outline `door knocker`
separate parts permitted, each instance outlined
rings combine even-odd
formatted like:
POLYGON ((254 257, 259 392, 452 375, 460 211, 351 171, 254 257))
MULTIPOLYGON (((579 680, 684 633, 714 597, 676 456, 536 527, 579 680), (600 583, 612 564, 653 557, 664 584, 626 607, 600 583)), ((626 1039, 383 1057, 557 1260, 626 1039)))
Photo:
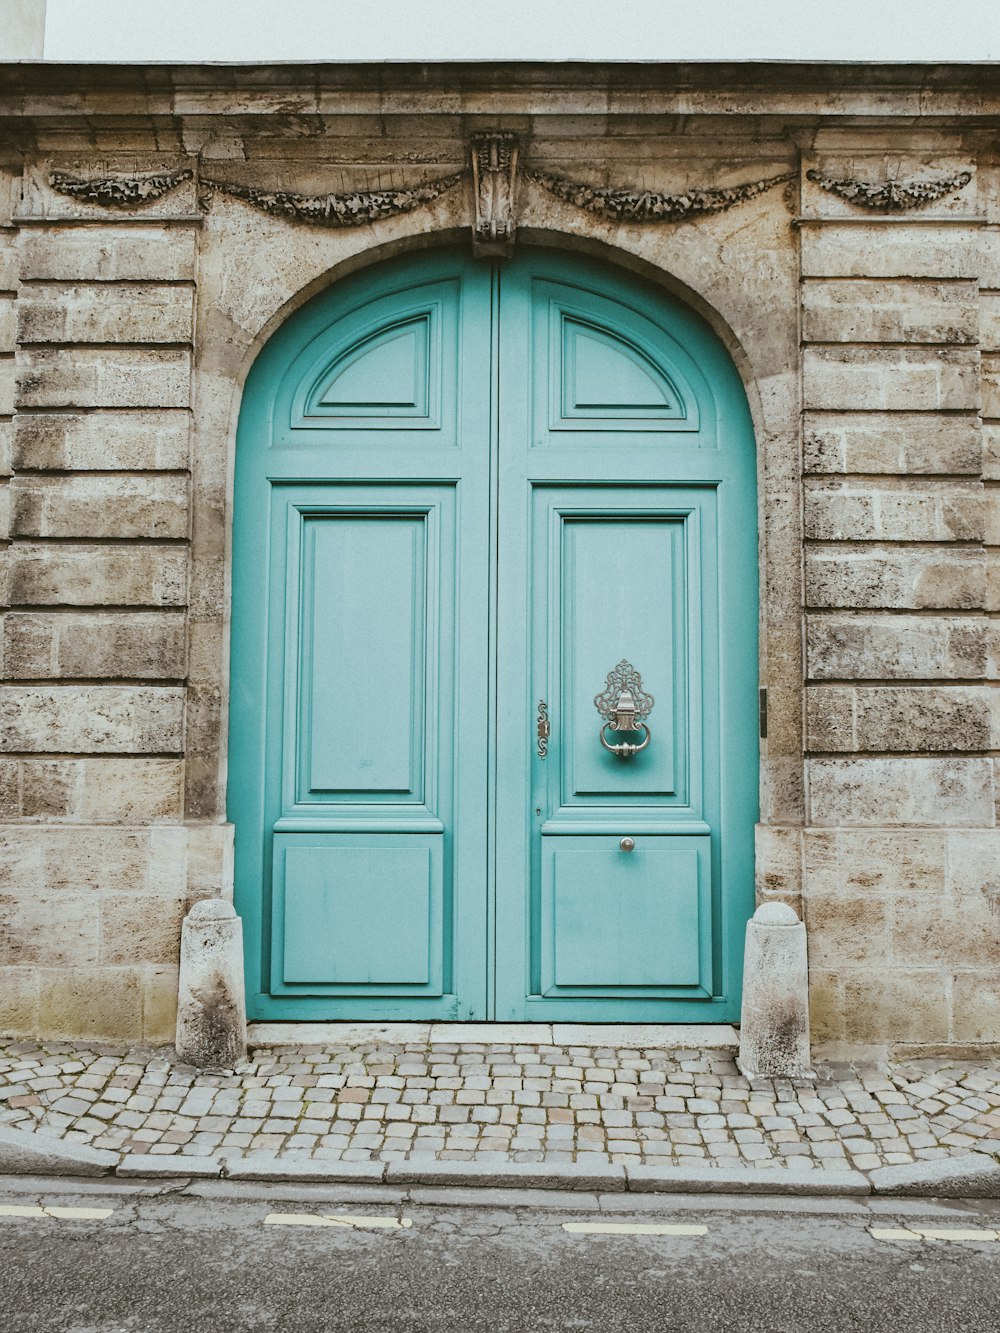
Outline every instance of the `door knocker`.
POLYGON ((607 676, 605 689, 594 698, 595 706, 605 721, 600 730, 600 740, 603 747, 620 758, 629 759, 647 747, 651 737, 650 729, 645 721, 654 706, 654 697, 643 691, 641 676, 627 660, 623 659, 607 676), (635 733, 641 729, 645 734, 643 740, 637 744, 624 740, 614 743, 608 741, 606 734, 609 730, 620 733, 635 733))

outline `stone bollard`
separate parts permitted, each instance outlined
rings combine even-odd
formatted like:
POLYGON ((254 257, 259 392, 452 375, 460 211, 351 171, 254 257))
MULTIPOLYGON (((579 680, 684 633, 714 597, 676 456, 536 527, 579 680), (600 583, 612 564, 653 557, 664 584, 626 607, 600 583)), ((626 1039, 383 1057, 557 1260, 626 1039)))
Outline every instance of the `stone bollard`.
POLYGON ((242 924, 232 905, 219 897, 195 902, 184 920, 182 932, 176 1039, 176 1048, 179 1059, 196 1066, 231 1068, 246 1057, 246 1024, 242 924))
POLYGON ((762 903, 747 926, 738 1065, 745 1077, 811 1077, 806 936, 805 927, 791 907, 779 902, 762 903))

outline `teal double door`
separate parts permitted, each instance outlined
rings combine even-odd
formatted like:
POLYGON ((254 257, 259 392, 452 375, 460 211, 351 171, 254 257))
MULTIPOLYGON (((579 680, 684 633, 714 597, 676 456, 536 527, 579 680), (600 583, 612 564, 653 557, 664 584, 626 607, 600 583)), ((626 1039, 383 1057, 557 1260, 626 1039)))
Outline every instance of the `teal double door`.
POLYGON ((632 277, 591 261, 532 248, 494 267, 449 250, 390 263, 338 283, 291 317, 261 352, 246 385, 236 454, 228 813, 236 826, 236 903, 245 925, 249 1011, 254 1018, 730 1021, 738 1015, 742 931, 752 908, 757 773, 756 520, 753 437, 741 383, 721 343, 689 309, 632 277))

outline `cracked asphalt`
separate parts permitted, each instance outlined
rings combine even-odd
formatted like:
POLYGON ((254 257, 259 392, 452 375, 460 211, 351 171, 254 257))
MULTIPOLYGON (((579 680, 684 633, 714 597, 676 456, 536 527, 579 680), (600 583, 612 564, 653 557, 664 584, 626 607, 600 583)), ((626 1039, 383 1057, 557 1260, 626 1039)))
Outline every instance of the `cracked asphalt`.
POLYGON ((719 1333, 866 1330, 919 1333, 992 1333, 1000 1327, 1000 1202, 710 1197, 627 1197, 535 1192, 242 1185, 213 1181, 181 1187, 12 1179, 0 1182, 0 1301, 4 1329, 74 1333, 189 1333, 193 1330, 435 1331, 657 1333, 719 1333), (881 1239, 872 1232, 888 1232, 913 1239, 881 1239), (590 1230, 568 1231, 566 1224, 586 1223, 590 1230), (941 1238, 919 1237, 926 1228, 941 1238))

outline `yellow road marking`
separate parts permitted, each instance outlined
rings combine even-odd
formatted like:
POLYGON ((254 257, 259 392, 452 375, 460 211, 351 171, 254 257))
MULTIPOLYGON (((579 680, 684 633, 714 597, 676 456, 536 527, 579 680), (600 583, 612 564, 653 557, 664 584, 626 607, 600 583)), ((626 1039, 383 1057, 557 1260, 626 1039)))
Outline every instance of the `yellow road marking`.
POLYGON ((60 1219, 103 1220, 112 1215, 113 1209, 56 1206, 48 1207, 33 1205, 0 1205, 0 1216, 17 1217, 48 1217, 60 1219))
POLYGON ((264 1220, 265 1224, 324 1227, 342 1227, 366 1229, 392 1229, 409 1228, 413 1225, 410 1219, 356 1215, 309 1214, 297 1213, 275 1213, 267 1216, 264 1220))
POLYGON ((993 1241, 1000 1240, 1000 1232, 990 1229, 960 1228, 868 1228, 872 1237, 879 1240, 894 1241, 917 1241, 926 1239, 960 1241, 993 1241))
POLYGON ((573 1234, 698 1236, 707 1234, 708 1229, 705 1225, 689 1224, 617 1223, 566 1222, 562 1224, 564 1230, 573 1234))

